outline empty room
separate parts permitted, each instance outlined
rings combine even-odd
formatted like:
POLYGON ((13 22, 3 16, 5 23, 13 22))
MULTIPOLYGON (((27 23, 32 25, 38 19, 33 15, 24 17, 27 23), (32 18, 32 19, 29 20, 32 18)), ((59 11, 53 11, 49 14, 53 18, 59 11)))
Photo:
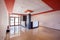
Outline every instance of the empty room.
POLYGON ((60 0, 0 0, 0 40, 60 40, 60 0))

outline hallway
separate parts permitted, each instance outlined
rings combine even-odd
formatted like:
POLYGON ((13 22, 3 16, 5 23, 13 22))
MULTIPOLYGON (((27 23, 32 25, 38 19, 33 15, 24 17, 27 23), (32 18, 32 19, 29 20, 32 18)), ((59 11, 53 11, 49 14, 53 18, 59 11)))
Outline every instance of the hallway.
MULTIPOLYGON (((22 28, 21 28, 19 33, 14 33, 16 34, 11 35, 8 33, 7 32, 6 40, 60 40, 60 31, 58 30, 53 29, 45 27, 38 27, 40 28, 30 29, 24 29, 22 32, 22 28)), ((18 29, 17 28, 17 30, 18 30, 18 29)))

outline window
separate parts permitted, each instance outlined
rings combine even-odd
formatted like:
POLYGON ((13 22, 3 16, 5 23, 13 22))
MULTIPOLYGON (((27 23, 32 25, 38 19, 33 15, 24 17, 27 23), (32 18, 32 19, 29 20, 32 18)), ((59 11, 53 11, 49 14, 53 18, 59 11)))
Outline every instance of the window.
POLYGON ((10 18, 10 25, 14 25, 14 18, 10 18))

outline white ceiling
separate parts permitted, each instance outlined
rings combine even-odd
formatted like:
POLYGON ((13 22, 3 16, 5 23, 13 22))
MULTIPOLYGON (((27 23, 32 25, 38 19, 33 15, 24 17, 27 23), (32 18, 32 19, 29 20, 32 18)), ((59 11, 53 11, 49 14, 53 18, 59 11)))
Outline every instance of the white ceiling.
POLYGON ((29 10, 33 10, 34 12, 32 14, 40 12, 49 11, 47 10, 52 10, 52 8, 51 8, 41 0, 15 0, 14 8, 13 9, 13 13, 25 14, 27 13, 24 13, 24 11, 29 10))

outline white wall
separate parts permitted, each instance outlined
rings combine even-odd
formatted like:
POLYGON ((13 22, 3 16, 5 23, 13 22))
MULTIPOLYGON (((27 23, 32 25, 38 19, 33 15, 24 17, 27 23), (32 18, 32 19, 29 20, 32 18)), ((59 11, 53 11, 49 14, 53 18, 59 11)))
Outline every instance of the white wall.
POLYGON ((1 12, 0 14, 0 27, 1 25, 1 12))
POLYGON ((60 11, 53 11, 55 12, 45 13, 47 14, 42 14, 34 16, 32 16, 32 20, 38 20, 39 21, 39 25, 42 26, 49 27, 50 28, 59 29, 60 31, 60 11))
POLYGON ((4 0, 0 0, 0 40, 4 40, 6 35, 6 30, 8 23, 8 16, 5 4, 4 5, 4 0))

